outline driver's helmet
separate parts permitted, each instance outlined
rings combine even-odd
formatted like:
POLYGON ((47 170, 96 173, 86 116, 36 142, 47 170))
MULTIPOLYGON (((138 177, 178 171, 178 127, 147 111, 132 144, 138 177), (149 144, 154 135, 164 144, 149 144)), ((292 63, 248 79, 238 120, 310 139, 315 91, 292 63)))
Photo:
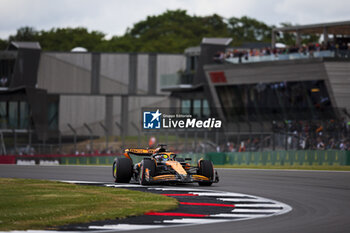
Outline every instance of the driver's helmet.
POLYGON ((165 154, 161 154, 163 155, 159 155, 155 156, 156 160, 161 161, 168 161, 169 159, 169 155, 165 154))

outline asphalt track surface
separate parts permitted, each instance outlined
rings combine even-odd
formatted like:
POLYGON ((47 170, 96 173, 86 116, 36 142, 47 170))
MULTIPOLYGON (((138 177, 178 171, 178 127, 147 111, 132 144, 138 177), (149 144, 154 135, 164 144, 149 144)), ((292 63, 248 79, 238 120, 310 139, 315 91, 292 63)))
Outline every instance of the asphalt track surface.
MULTIPOLYGON (((212 233, 231 232, 287 233, 306 232, 315 232, 319 233, 326 232, 350 232, 350 172, 304 171, 272 170, 266 170, 218 169, 220 177, 220 183, 215 184, 211 187, 205 187, 205 189, 209 189, 250 194, 272 199, 285 203, 291 206, 293 210, 286 214, 272 217, 241 221, 168 228, 164 229, 157 229, 141 230, 146 233, 154 233, 163 232, 172 233, 185 232, 198 233, 208 232, 212 233)), ((112 182, 111 171, 111 167, 77 166, 32 166, 0 165, 0 177, 32 178, 37 179, 64 180, 112 182)), ((194 184, 186 187, 201 188, 194 184)), ((141 232, 141 231, 127 231, 130 232, 141 232)))

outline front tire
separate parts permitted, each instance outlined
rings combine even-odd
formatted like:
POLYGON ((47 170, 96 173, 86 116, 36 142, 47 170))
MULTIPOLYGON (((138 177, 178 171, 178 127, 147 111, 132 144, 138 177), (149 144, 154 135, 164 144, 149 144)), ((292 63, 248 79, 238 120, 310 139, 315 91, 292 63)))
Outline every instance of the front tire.
POLYGON ((214 175, 214 170, 212 162, 208 160, 200 160, 198 164, 199 167, 198 170, 197 174, 200 175, 207 177, 211 181, 200 181, 198 182, 199 186, 211 186, 213 182, 212 183, 214 175))
POLYGON ((132 176, 132 163, 130 159, 126 158, 116 158, 113 164, 113 176, 115 180, 116 183, 129 183, 132 176))
POLYGON ((150 184, 149 179, 147 179, 146 169, 148 169, 149 178, 153 177, 155 174, 156 165, 154 161, 153 160, 145 159, 144 159, 141 164, 140 170, 139 181, 140 185, 146 185, 150 184))

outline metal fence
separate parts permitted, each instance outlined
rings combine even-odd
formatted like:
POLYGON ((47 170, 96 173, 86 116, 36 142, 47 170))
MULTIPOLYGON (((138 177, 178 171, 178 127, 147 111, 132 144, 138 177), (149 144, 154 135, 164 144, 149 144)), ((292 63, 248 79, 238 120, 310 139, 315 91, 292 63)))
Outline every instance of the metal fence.
MULTIPOLYGON (((350 165, 350 151, 328 150, 324 151, 306 150, 289 150, 287 151, 277 151, 255 152, 220 152, 198 153, 181 153, 176 156, 179 158, 191 158, 192 165, 196 165, 199 159, 206 159, 211 161, 216 165, 243 166, 323 166, 346 166, 350 165)), ((80 165, 108 165, 112 164, 115 158, 115 155, 72 155, 66 156, 62 155, 44 156, 37 155, 35 156, 16 156, 16 162, 19 164, 47 164, 80 165)), ((141 161, 143 157, 137 156, 132 156, 133 163, 137 163, 141 161)))
POLYGON ((136 135, 132 136, 125 136, 122 126, 117 123, 121 133, 120 135, 108 135, 107 130, 102 123, 101 126, 105 131, 105 136, 97 138, 90 126, 84 123, 84 127, 89 131, 89 136, 79 136, 74 128, 70 126, 72 134, 63 136, 60 134, 53 138, 47 141, 39 141, 33 136, 31 131, 16 130, 6 131, 0 131, 0 151, 3 155, 48 154, 110 154, 121 153, 123 148, 132 147, 144 147, 155 146, 160 143, 168 145, 168 149, 179 153, 238 152, 257 152, 287 150, 350 150, 350 124, 344 120, 293 121, 287 121, 259 122, 255 128, 252 123, 238 122, 236 128, 229 127, 225 127, 221 130, 196 130, 142 131, 139 124, 131 123, 131 127, 136 131, 136 135), (150 143, 151 138, 156 140, 150 143), (244 125, 250 126, 245 128, 244 125))

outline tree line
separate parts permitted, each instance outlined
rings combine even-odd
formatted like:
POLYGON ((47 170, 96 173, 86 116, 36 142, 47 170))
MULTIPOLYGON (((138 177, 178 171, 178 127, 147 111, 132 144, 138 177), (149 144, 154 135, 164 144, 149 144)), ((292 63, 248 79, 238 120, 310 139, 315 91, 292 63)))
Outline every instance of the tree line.
MULTIPOLYGON (((120 36, 114 36, 109 39, 105 39, 105 33, 98 31, 90 31, 84 27, 68 28, 53 28, 47 31, 43 30, 39 31, 32 27, 27 26, 19 28, 15 35, 11 35, 7 40, 0 39, 0 49, 5 50, 11 41, 38 41, 44 51, 69 51, 76 47, 85 47, 88 51, 101 52, 152 52, 175 53, 182 53, 186 48, 199 45, 203 37, 228 37, 233 39, 231 46, 239 46, 244 42, 263 42, 270 43, 272 29, 276 26, 267 24, 256 19, 245 16, 240 18, 234 17, 226 19, 216 14, 208 16, 189 16, 185 10, 168 10, 162 14, 153 16, 149 16, 143 20, 134 24, 132 28, 128 28, 124 34, 120 36)), ((289 45, 295 44, 295 36, 291 34, 287 35, 278 35, 278 41, 289 45)), ((313 35, 303 38, 303 43, 314 42, 318 40, 317 36, 313 35)), ((289 26, 292 24, 282 23, 281 26, 289 26)))

